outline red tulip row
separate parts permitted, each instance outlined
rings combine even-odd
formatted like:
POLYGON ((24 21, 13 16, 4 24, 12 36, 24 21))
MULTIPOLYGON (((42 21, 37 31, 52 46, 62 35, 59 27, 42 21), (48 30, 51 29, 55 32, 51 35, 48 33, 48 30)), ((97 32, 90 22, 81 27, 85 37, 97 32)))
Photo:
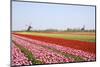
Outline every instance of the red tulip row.
POLYGON ((25 57, 25 56, 20 50, 13 42, 12 45, 12 66, 20 65, 18 66, 23 65, 31 65, 32 64, 30 60, 29 62, 27 57, 25 57))
POLYGON ((62 45, 60 46, 68 47, 76 49, 81 50, 92 53, 96 54, 96 43, 94 42, 87 42, 75 40, 68 40, 60 38, 55 38, 44 36, 38 36, 26 34, 14 33, 12 34, 16 35, 27 38, 32 39, 33 39, 45 42, 53 44, 62 45))

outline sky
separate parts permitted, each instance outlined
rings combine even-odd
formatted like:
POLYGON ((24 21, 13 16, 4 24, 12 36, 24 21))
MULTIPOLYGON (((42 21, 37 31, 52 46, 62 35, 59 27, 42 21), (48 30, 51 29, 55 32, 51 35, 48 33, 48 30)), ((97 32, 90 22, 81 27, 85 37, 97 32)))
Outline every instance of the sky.
POLYGON ((39 30, 50 29, 58 29, 63 30, 69 28, 82 28, 84 24, 85 26, 85 28, 88 29, 95 29, 95 7, 93 6, 85 6, 73 5, 69 5, 55 4, 39 3, 23 2, 19 2, 13 1, 12 4, 12 29, 13 31, 18 30, 23 30, 27 29, 28 25, 31 25, 33 30, 37 30, 41 29, 39 30))

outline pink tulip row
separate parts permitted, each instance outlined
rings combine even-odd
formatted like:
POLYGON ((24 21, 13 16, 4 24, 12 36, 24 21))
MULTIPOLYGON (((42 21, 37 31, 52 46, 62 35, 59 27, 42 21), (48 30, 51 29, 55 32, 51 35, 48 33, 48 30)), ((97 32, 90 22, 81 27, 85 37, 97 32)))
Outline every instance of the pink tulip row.
POLYGON ((25 56, 20 50, 17 46, 16 48, 16 46, 13 42, 12 45, 12 66, 21 65, 31 65, 32 64, 30 60, 29 62, 27 57, 25 57, 25 56))
POLYGON ((76 56, 80 56, 82 58, 86 61, 91 61, 95 60, 95 56, 96 58, 95 54, 87 52, 81 50, 73 49, 74 48, 60 46, 56 44, 52 44, 44 42, 37 40, 35 40, 27 38, 14 35, 15 37, 23 39, 27 41, 30 41, 31 43, 38 44, 42 46, 45 46, 50 48, 55 49, 59 51, 64 53, 68 53, 76 56), (55 46, 54 47, 54 45, 55 45, 55 46))
POLYGON ((13 40, 18 44, 19 44, 25 48, 26 48, 30 51, 31 51, 33 55, 34 55, 36 59, 41 61, 42 62, 47 64, 52 63, 61 63, 68 62, 72 62, 75 60, 71 58, 66 58, 66 57, 60 54, 58 54, 58 53, 51 50, 49 50, 46 48, 40 46, 40 45, 28 42, 28 41, 21 39, 17 37, 14 37, 13 35, 13 40))

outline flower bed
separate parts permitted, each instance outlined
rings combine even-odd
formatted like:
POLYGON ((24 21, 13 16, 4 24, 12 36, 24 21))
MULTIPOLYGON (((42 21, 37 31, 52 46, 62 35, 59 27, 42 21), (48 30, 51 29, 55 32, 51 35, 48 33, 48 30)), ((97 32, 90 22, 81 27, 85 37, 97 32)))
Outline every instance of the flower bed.
POLYGON ((15 66, 20 65, 18 66, 23 65, 31 65, 32 64, 30 60, 29 62, 28 59, 20 50, 13 42, 12 45, 12 66, 15 66))

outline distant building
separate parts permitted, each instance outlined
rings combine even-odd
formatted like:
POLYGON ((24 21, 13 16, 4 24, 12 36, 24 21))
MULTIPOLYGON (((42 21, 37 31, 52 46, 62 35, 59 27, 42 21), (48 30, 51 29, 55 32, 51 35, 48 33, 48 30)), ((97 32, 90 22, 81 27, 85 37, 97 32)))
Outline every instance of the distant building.
POLYGON ((32 26, 28 26, 27 31, 31 31, 32 26))
POLYGON ((85 29, 85 25, 83 25, 83 28, 82 26, 81 31, 84 31, 85 29))

